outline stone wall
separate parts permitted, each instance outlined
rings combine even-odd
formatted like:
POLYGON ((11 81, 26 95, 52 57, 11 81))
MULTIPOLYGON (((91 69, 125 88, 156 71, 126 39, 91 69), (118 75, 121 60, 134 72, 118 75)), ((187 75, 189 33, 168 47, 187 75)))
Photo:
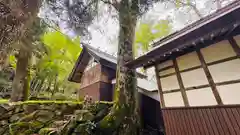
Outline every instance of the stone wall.
POLYGON ((0 134, 3 135, 44 135, 53 134, 62 135, 70 133, 68 132, 76 133, 78 129, 85 130, 81 132, 86 132, 86 128, 79 128, 79 123, 85 123, 85 125, 91 124, 100 119, 101 119, 102 115, 107 115, 110 108, 111 104, 105 103, 92 103, 84 101, 85 102, 60 102, 62 101, 54 102, 50 102, 26 101, 28 102, 23 102, 12 104, 6 103, 0 105, 0 134))

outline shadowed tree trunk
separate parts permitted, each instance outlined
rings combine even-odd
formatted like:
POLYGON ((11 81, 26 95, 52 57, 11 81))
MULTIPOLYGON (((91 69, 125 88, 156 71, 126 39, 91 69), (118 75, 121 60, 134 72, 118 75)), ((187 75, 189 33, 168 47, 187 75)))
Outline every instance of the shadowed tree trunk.
POLYGON ((28 67, 31 56, 31 54, 30 50, 26 50, 21 48, 17 57, 17 61, 16 72, 13 82, 12 87, 12 92, 10 101, 13 102, 20 101, 24 101, 28 99, 29 85, 29 78, 30 76, 29 69, 28 67))
POLYGON ((116 103, 113 108, 109 115, 105 117, 101 123, 102 128, 109 130, 108 134, 115 131, 120 135, 138 135, 139 127, 139 119, 138 98, 136 86, 136 75, 135 70, 130 69, 125 66, 126 63, 134 59, 133 54, 133 45, 135 34, 136 20, 137 22, 138 5, 137 1, 131 3, 127 0, 122 0, 119 4, 119 22, 120 28, 119 33, 118 52, 117 75, 116 94, 117 92, 116 99, 116 103))

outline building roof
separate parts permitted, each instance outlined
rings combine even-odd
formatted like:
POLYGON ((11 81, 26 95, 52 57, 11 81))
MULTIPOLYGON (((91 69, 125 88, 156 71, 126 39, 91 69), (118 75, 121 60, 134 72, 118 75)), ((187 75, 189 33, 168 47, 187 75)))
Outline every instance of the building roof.
POLYGON ((87 66, 91 58, 91 56, 88 52, 86 48, 86 47, 83 46, 82 52, 80 54, 73 68, 73 69, 68 78, 69 81, 75 82, 79 83, 79 78, 81 78, 83 74, 85 69, 87 66))
POLYGON ((202 47, 207 46, 215 42, 222 40, 223 38, 227 39, 229 37, 236 35, 240 33, 240 16, 239 18, 240 12, 240 1, 237 0, 232 3, 217 11, 212 14, 205 17, 195 22, 179 31, 176 32, 160 40, 153 44, 153 49, 144 55, 126 64, 126 66, 133 68, 137 68, 142 66, 146 68, 153 66, 158 62, 162 62, 167 60, 174 56, 178 56, 190 51, 194 50, 198 46, 202 47))
MULTIPOLYGON (((116 57, 109 54, 93 47, 92 47, 89 45, 82 43, 83 48, 81 53, 80 54, 72 71, 70 75, 69 76, 68 80, 70 81, 79 83, 79 81, 83 74, 85 69, 87 66, 92 57, 93 57, 95 61, 106 67, 113 68, 111 69, 116 69, 117 63, 117 59, 116 57)), ((147 76, 141 73, 137 72, 137 76, 141 78, 146 78, 147 76)))
MULTIPOLYGON (((160 98, 158 94, 158 87, 156 83, 152 81, 148 80, 145 78, 146 79, 138 78, 137 79, 137 86, 138 92, 139 92, 145 95, 158 101, 160 101, 160 98)), ((116 79, 113 79, 112 82, 112 84, 115 84, 116 83, 116 79)))
MULTIPOLYGON (((152 81, 148 80, 145 78, 137 78, 137 87, 144 91, 151 92, 157 92, 158 91, 158 87, 156 83, 152 81)), ((113 79, 112 82, 114 85, 116 83, 116 79, 113 79)))

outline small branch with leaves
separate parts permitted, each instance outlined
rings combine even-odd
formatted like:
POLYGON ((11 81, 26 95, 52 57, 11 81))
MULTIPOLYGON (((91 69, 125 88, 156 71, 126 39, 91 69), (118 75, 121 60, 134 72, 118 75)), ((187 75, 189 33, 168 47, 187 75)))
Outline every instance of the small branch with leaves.
POLYGON ((119 10, 119 2, 118 4, 117 0, 99 0, 105 4, 107 4, 111 5, 117 10, 119 10))

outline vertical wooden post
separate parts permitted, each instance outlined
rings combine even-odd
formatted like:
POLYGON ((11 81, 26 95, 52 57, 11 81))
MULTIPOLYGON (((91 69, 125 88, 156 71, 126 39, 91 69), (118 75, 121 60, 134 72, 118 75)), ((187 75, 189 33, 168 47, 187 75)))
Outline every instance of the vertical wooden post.
POLYGON ((238 56, 240 56, 240 48, 237 43, 233 37, 232 37, 228 39, 229 42, 237 55, 238 56))
POLYGON ((216 100, 218 104, 219 105, 223 105, 223 103, 216 87, 216 85, 213 80, 212 75, 211 75, 206 63, 201 52, 200 51, 199 47, 196 51, 200 61, 203 69, 206 75, 208 81, 213 93, 216 100))
POLYGON ((156 78, 158 87, 159 97, 160 95, 160 100, 161 108, 164 108, 165 106, 164 98, 162 88, 159 74, 158 69, 156 64, 155 66, 155 70, 156 78))
POLYGON ((173 65, 174 65, 177 77, 180 88, 181 93, 183 98, 184 104, 185 106, 189 106, 189 102, 187 96, 185 88, 180 74, 179 68, 177 64, 176 58, 174 58, 173 61, 173 65))

